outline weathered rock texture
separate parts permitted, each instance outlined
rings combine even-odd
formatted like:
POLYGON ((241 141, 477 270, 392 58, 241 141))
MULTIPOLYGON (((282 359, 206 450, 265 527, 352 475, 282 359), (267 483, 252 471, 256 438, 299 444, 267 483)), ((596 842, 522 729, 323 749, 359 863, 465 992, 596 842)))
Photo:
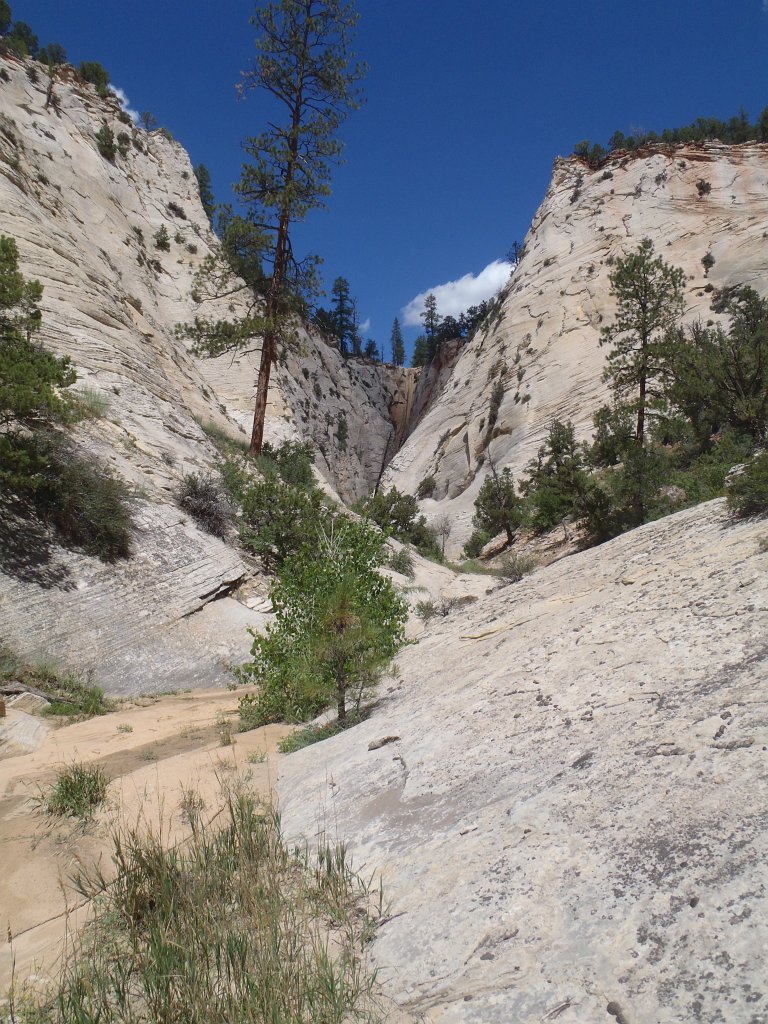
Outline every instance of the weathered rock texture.
POLYGON ((449 512, 456 523, 450 546, 457 551, 470 532, 474 499, 492 460, 518 473, 535 454, 553 417, 573 420, 581 437, 589 436, 593 411, 608 398, 601 376, 607 350, 599 348, 600 326, 612 318, 614 307, 608 278, 613 262, 649 236, 663 259, 686 270, 686 319, 720 319, 711 312, 708 288, 747 283, 764 293, 768 288, 768 145, 750 144, 734 147, 706 144, 613 159, 593 172, 578 159, 556 160, 551 184, 527 234, 525 255, 502 294, 501 308, 464 348, 441 394, 389 467, 384 481, 414 494, 424 476, 436 476, 436 495, 422 505, 428 516, 449 512), (492 393, 500 381, 504 394, 493 430, 488 429, 492 393), (709 252, 716 261, 707 274, 701 260, 709 252), (699 181, 710 183, 711 191, 700 196, 699 181))
MULTIPOLYGON (((56 88, 57 104, 45 109, 46 77, 39 67, 37 84, 26 75, 30 63, 2 57, 0 66, 9 79, 0 83, 0 231, 17 239, 23 272, 44 285, 42 342, 74 360, 80 389, 89 389, 106 407, 106 415, 78 429, 77 442, 137 488, 138 525, 135 560, 113 568, 57 548, 48 538, 27 536, 17 521, 0 524, 0 633, 28 655, 54 652, 79 666, 97 668, 98 679, 112 691, 156 689, 225 679, 224 661, 242 659, 249 646, 245 625, 259 626, 260 616, 232 599, 203 614, 206 604, 252 574, 234 549, 205 534, 178 512, 172 494, 184 473, 211 470, 215 456, 199 423, 211 423, 235 435, 250 429, 259 351, 210 361, 193 359, 173 329, 197 312, 190 296, 195 272, 216 241, 209 228, 187 153, 163 131, 147 133, 126 122, 114 100, 103 100, 66 70, 56 88), (99 153, 95 136, 104 123, 128 144, 112 163, 99 153), (154 236, 162 226, 169 232, 170 252, 157 248, 154 236)), ((267 438, 310 437, 318 447, 318 467, 342 498, 358 498, 370 491, 395 448, 414 373, 355 360, 345 361, 322 341, 302 334, 301 345, 275 370, 268 409, 267 438)))
POLYGON ((685 1022, 760 1024, 768 1019, 764 964, 768 938, 768 693, 767 689, 768 555, 757 543, 768 530, 766 521, 733 525, 720 500, 649 525, 593 550, 556 563, 443 619, 398 658, 401 680, 364 725, 285 760, 279 784, 282 818, 289 833, 326 831, 350 843, 356 863, 382 872, 392 910, 373 947, 389 991, 420 1020, 454 1024, 626 1021, 630 1024, 677 1024, 685 1022), (370 750, 384 736, 397 740, 370 750))

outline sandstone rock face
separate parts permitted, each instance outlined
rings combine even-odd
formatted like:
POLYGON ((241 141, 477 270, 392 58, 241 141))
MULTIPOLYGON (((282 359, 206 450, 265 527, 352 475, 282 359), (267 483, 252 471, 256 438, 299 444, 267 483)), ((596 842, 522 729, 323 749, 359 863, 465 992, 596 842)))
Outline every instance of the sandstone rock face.
POLYGON ((757 1024, 766 1020, 765 952, 768 941, 767 708, 768 554, 758 546, 766 521, 733 524, 719 501, 673 516, 548 567, 441 620, 398 657, 400 680, 368 721, 340 736, 286 758, 279 783, 281 813, 288 832, 314 836, 319 829, 350 843, 355 862, 382 873, 392 911, 373 948, 388 990, 416 1019, 451 1024, 530 1024, 551 1020, 569 1024, 616 1019, 638 1024, 677 1024, 690 1021, 757 1024))
POLYGON ((556 160, 551 184, 526 237, 526 252, 502 294, 501 308, 464 348, 441 394, 389 467, 384 482, 414 494, 422 478, 433 474, 438 482, 434 497, 422 505, 429 518, 447 511, 456 521, 451 547, 455 554, 470 532, 473 503, 491 461, 519 473, 536 453, 552 418, 572 419, 581 437, 590 436, 593 411, 608 398, 601 376, 606 350, 599 347, 599 327, 612 319, 614 307, 608 279, 612 263, 649 236, 665 261, 683 268, 687 276, 686 319, 719 319, 711 312, 708 288, 747 283, 764 293, 768 288, 768 146, 754 143, 735 147, 707 144, 625 158, 619 155, 594 172, 577 159, 556 160), (500 382, 503 396, 494 429, 487 438, 491 398, 500 382), (715 261, 708 273, 700 261, 709 252, 715 261), (699 181, 708 183, 712 190, 700 196, 699 181))
MULTIPOLYGON (((205 534, 178 512, 172 494, 185 473, 211 471, 216 457, 199 423, 210 423, 245 440, 250 433, 259 351, 210 361, 194 359, 174 332, 177 323, 191 320, 197 309, 190 296, 196 269, 214 245, 187 152, 161 131, 147 133, 126 122, 114 100, 103 100, 65 70, 56 90, 58 105, 45 109, 46 75, 30 81, 24 61, 0 57, 7 80, 0 83, 0 231, 17 239, 23 272, 44 284, 42 341, 58 353, 70 356, 78 372, 78 389, 90 391, 106 408, 105 415, 78 428, 77 441, 136 488, 138 528, 134 561, 113 568, 59 549, 46 536, 25 537, 22 524, 5 522, 0 530, 0 634, 28 656, 54 652, 77 667, 97 669, 97 680, 115 693, 212 683, 228 678, 224 663, 242 660, 250 645, 245 626, 258 627, 263 617, 231 597, 206 611, 209 602, 254 574, 233 548, 205 534), (127 149, 111 163, 98 152, 96 134, 106 123, 127 149), (171 251, 156 247, 155 234, 165 227, 171 251), (40 558, 32 551, 32 542, 42 545, 40 558)), ((343 361, 328 345, 303 333, 299 344, 273 372, 266 433, 271 440, 305 437, 317 443, 319 469, 333 489, 347 500, 364 496, 375 483, 397 443, 398 424, 412 388, 413 371, 377 366, 362 360, 343 361)), ((233 298, 235 314, 243 299, 233 298)))

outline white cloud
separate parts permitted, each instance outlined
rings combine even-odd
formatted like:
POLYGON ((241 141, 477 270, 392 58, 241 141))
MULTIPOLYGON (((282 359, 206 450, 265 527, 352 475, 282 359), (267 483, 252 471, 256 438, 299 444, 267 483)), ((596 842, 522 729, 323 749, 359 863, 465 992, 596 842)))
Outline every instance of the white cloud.
POLYGON ((125 112, 131 117, 134 123, 138 123, 139 117, 139 112, 133 109, 130 105, 130 101, 127 95, 123 89, 110 83, 110 90, 114 93, 125 112))
POLYGON ((371 321, 369 317, 359 325, 359 329, 361 334, 365 334, 369 331, 371 326, 371 321))
POLYGON ((496 259, 475 276, 471 272, 456 280, 435 286, 415 296, 402 310, 403 323, 408 326, 421 326, 420 315, 424 308, 424 300, 430 293, 435 295, 439 315, 457 317, 469 307, 495 295, 508 279, 512 268, 510 264, 496 259))

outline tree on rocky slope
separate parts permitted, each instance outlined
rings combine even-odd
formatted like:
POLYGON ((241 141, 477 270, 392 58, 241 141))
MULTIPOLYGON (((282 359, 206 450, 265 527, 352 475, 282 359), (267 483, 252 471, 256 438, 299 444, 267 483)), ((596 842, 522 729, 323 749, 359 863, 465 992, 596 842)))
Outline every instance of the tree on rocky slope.
POLYGON ((392 362, 397 366, 402 366, 405 359, 405 354, 404 341, 398 317, 394 319, 391 336, 392 362))
MULTIPOLYGON (((343 0, 261 0, 251 21, 258 30, 254 65, 242 75, 241 94, 263 93, 274 113, 263 132, 244 141, 247 158, 237 189, 254 231, 253 242, 259 246, 266 275, 264 298, 238 322, 196 320, 194 326, 182 328, 182 333, 193 338, 197 351, 213 355, 249 344, 258 333, 263 338, 249 455, 256 456, 261 452, 271 369, 280 347, 294 338, 297 312, 304 311, 302 298, 316 291, 316 257, 298 260, 293 250, 293 229, 312 209, 323 208, 330 191, 330 165, 339 158, 342 148, 337 131, 359 103, 358 85, 364 70, 351 53, 351 39, 358 17, 352 4, 343 0)), ((207 268, 219 284, 208 289, 210 297, 229 294, 237 287, 215 261, 207 268)))
POLYGON ((600 345, 611 345, 604 374, 617 402, 628 402, 636 417, 635 439, 641 446, 644 442, 647 412, 651 401, 660 396, 656 385, 667 348, 666 339, 669 331, 675 327, 683 311, 684 272, 667 264, 661 257, 654 257, 653 243, 647 237, 640 244, 637 250, 618 260, 616 268, 610 275, 611 292, 618 304, 614 321, 602 329, 600 345))

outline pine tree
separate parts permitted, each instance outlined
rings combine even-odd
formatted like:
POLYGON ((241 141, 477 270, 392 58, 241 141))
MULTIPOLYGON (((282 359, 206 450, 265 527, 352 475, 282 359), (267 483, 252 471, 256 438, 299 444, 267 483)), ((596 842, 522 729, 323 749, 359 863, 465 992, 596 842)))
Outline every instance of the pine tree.
POLYGON ((640 244, 637 250, 618 260, 616 268, 610 275, 611 292, 618 302, 614 322, 602 328, 600 345, 611 344, 604 376, 618 402, 628 402, 636 415, 635 440, 642 446, 644 442, 646 418, 649 402, 660 396, 656 385, 667 348, 666 338, 683 313, 684 272, 667 264, 661 257, 654 257, 653 243, 647 237, 640 244))
POLYGON ((337 277, 334 281, 331 292, 332 298, 332 312, 334 328, 334 333, 338 341, 338 346, 341 353, 346 356, 349 350, 347 343, 351 341, 354 330, 353 306, 350 294, 350 288, 348 280, 342 277, 337 277))
POLYGON ((492 537, 503 530, 509 545, 513 544, 515 532, 523 518, 523 502, 516 492, 513 475, 507 466, 499 474, 491 461, 490 465, 491 473, 484 481, 475 500, 475 513, 472 521, 475 527, 492 537))
POLYGON ((392 360, 395 366, 403 366, 405 359, 405 351, 403 337, 398 317, 394 319, 391 336, 392 360))
POLYGON ((202 206, 211 223, 215 213, 215 201, 212 189, 211 175, 205 164, 201 163, 194 167, 193 172, 197 180, 202 206))
POLYGON ((414 348, 411 361, 411 367, 415 368, 428 366, 430 361, 429 347, 427 339, 424 335, 419 335, 414 344, 414 348))
POLYGON ((424 309, 421 314, 421 318, 424 325, 424 330, 428 345, 429 361, 433 360, 437 347, 437 336, 440 324, 440 320, 437 310, 437 305, 436 298, 432 292, 426 296, 424 304, 424 309))

